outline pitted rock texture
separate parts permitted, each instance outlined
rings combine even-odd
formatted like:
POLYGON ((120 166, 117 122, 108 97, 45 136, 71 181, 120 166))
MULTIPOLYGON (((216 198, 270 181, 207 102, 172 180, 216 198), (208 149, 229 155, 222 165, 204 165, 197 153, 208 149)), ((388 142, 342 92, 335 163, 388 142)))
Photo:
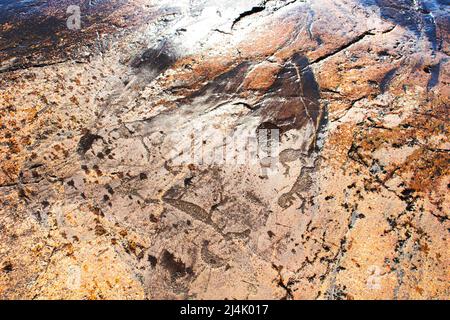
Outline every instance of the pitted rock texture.
MULTIPOLYGON (((449 5, 445 0, 296 0, 209 0, 155 1, 135 0, 131 1, 76 1, 82 9, 82 30, 68 30, 65 26, 67 1, 32 2, 28 7, 9 7, 0 18, 0 299, 449 299, 449 288, 449 79, 449 5), (244 165, 187 163, 181 166, 172 151, 195 135, 211 141, 210 127, 223 132, 256 132, 262 129, 280 130, 279 174, 265 174, 264 161, 244 165), (10 13, 23 10, 21 19, 10 13)), ((196 144, 210 150, 221 146, 194 140, 196 144)))

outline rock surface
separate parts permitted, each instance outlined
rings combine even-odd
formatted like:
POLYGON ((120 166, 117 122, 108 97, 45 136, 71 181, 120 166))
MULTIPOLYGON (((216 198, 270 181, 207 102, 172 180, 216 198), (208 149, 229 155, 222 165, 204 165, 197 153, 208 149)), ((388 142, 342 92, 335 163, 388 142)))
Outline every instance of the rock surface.
POLYGON ((0 299, 427 299, 449 299, 449 160, 449 3, 445 0, 237 0, 133 1, 34 1, 22 7, 1 0, 0 33, 0 299), (238 136, 263 129, 276 129, 281 133, 278 173, 268 175, 264 161, 243 164, 177 163, 176 147, 184 144, 210 151, 222 146, 213 143, 216 132, 234 132, 238 136), (66 28, 67 5, 81 5, 82 30, 70 30, 66 28))

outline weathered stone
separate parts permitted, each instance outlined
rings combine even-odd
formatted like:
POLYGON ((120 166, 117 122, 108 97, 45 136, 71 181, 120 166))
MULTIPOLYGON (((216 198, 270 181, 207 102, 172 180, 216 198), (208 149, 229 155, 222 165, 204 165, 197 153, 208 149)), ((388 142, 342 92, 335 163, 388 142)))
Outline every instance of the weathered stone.
POLYGON ((448 299, 449 161, 449 10, 444 1, 324 0, 155 1, 137 0, 109 2, 78 1, 82 14, 82 30, 66 29, 68 1, 33 2, 27 8, 1 5, 0 24, 0 299, 179 299, 448 299), (203 150, 205 154, 224 150, 220 132, 240 137, 268 130, 280 130, 278 172, 271 173, 270 157, 251 162, 218 163, 195 161, 180 163, 180 150, 203 150), (14 13, 23 12, 19 20, 14 13))

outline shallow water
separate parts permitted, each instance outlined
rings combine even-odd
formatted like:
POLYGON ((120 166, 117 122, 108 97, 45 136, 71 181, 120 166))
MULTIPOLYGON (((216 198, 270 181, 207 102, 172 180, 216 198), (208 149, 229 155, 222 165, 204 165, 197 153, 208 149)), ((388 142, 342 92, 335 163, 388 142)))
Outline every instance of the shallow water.
POLYGON ((14 0, 0 0, 0 25, 6 22, 15 21, 17 20, 33 14, 38 14, 43 6, 46 4, 46 1, 40 0, 22 0, 18 1, 14 0))
MULTIPOLYGON (((68 31, 66 25, 67 14, 65 9, 70 5, 80 5, 84 29, 102 22, 105 30, 113 25, 106 17, 117 8, 127 4, 126 0, 111 1, 103 0, 10 0, 0 0, 0 58, 5 60, 11 57, 21 57, 36 53, 38 55, 56 52, 55 46, 65 52, 66 47, 87 38, 96 36, 94 28, 92 33, 78 34, 68 31), (60 43, 58 39, 68 32, 72 40, 67 43, 60 43)), ((380 8, 380 14, 382 18, 391 21, 408 29, 416 34, 418 38, 428 39, 431 48, 435 51, 442 50, 443 35, 447 34, 450 23, 450 0, 357 0, 365 6, 374 6, 380 8)), ((125 18, 128 24, 129 17, 125 18)))
POLYGON ((47 62, 64 60, 74 56, 76 49, 87 44, 92 44, 100 32, 106 33, 114 29, 114 20, 108 17, 119 8, 128 2, 124 0, 111 1, 89 0, 24 0, 20 1, 10 0, 0 0, 0 71, 17 69, 33 65, 39 65, 47 62), (82 30, 69 30, 67 23, 68 16, 66 9, 71 5, 79 5, 81 9, 82 30), (10 60, 16 61, 11 65, 10 60))

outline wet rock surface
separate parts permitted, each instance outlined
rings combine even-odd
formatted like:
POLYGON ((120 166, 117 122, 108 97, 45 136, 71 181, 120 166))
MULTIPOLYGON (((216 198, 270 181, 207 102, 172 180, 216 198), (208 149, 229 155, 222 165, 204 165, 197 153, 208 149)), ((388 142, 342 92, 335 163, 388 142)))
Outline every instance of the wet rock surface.
POLYGON ((0 233, 0 298, 51 299, 208 299, 449 299, 449 208, 449 7, 447 1, 322 0, 148 1, 129 1, 79 1, 82 17, 82 30, 68 30, 66 22, 68 1, 32 1, 13 7, 9 1, 0 1, 0 233), (252 163, 216 164, 196 162, 178 163, 180 145, 209 151, 221 148, 224 142, 215 140, 217 132, 235 133, 237 137, 273 128, 280 131, 279 172, 268 174, 265 158, 252 163))

